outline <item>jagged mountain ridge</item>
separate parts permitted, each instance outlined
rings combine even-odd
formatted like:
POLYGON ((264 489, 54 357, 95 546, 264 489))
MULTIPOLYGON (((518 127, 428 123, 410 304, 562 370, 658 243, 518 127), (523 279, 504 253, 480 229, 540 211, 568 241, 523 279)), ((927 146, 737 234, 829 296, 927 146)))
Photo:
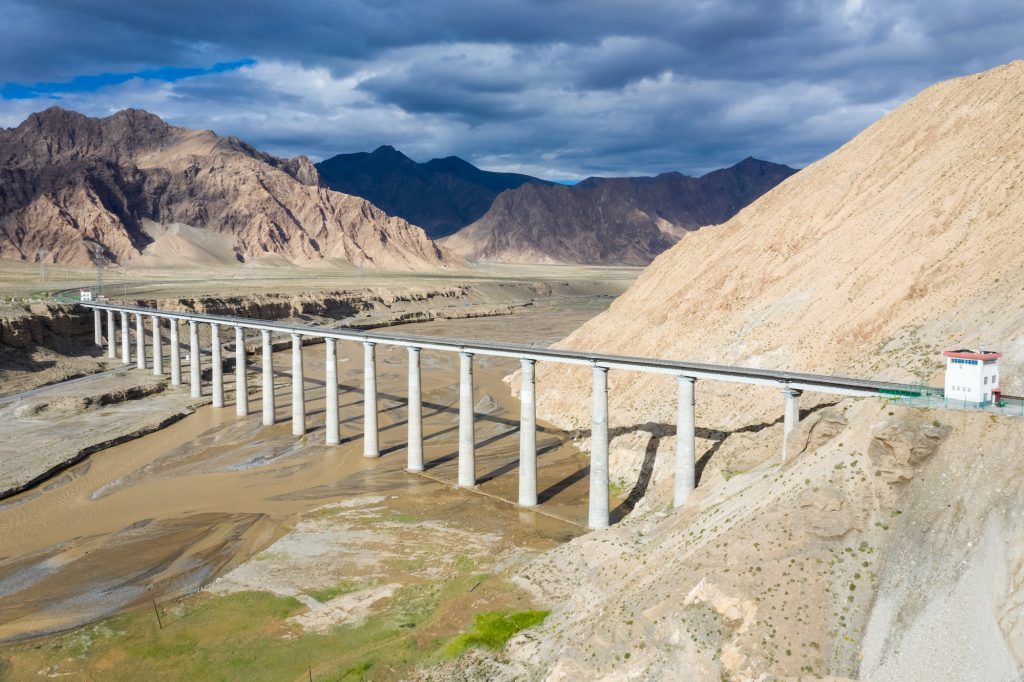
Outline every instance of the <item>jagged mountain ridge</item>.
POLYGON ((687 231, 725 222, 742 208, 796 172, 791 167, 748 158, 729 168, 717 170, 695 179, 674 171, 653 177, 589 178, 574 186, 524 186, 501 193, 484 217, 441 242, 470 260, 512 263, 564 263, 645 265, 678 241, 687 231))
POLYGON ((451 156, 418 163, 388 144, 371 151, 338 155, 315 164, 324 184, 338 191, 363 197, 393 215, 399 216, 423 228, 432 239, 442 237, 454 232, 484 215, 501 192, 524 185, 550 185, 548 181, 522 174, 485 171, 458 157, 451 156))
POLYGON ((0 130, 0 257, 33 260, 41 253, 47 262, 83 265, 91 262, 90 248, 100 249, 109 262, 124 263, 139 257, 156 239, 145 224, 183 224, 222 235, 241 261, 270 255, 298 262, 332 258, 370 267, 413 269, 463 264, 462 260, 437 246, 418 228, 387 214, 363 199, 322 188, 315 168, 308 158, 281 159, 259 151, 237 138, 171 126, 149 112, 128 109, 99 120, 55 107, 31 115, 17 128, 0 130))

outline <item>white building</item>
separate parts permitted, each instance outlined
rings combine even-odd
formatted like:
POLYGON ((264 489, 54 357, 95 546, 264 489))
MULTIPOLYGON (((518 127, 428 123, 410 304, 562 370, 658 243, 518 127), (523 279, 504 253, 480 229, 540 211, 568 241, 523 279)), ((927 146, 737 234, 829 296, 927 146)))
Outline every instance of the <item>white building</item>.
POLYGON ((943 353, 947 360, 945 376, 945 399, 950 402, 961 401, 968 405, 981 406, 1000 401, 1001 393, 999 389, 997 361, 1001 354, 993 351, 960 349, 943 353))
POLYGON ((93 293, 91 289, 80 289, 80 302, 89 302, 93 301, 93 293))

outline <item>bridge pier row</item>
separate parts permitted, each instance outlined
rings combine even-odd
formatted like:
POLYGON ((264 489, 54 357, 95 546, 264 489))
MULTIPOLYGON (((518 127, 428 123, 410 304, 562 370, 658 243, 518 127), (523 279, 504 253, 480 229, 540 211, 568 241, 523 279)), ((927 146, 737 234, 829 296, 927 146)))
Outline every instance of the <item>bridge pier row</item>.
POLYGON ((189 320, 190 336, 190 381, 191 397, 201 397, 202 393, 201 380, 201 351, 199 342, 197 321, 189 320))
POLYGON ((113 310, 107 309, 107 342, 108 348, 107 357, 112 359, 116 357, 116 353, 115 349, 116 345, 116 335, 115 316, 113 310))
POLYGON ((408 426, 407 471, 416 472, 423 470, 422 404, 420 356, 420 348, 414 347, 408 347, 408 426))
POLYGON ((94 339, 95 345, 102 348, 103 344, 102 321, 102 317, 100 309, 96 308, 94 310, 94 339))
POLYGON ((292 356, 292 433, 296 436, 301 436, 305 434, 305 402, 302 345, 302 337, 297 334, 291 334, 292 356))
POLYGON ((153 375, 158 376, 163 374, 162 341, 162 337, 160 327, 160 318, 154 315, 150 317, 152 332, 153 375))
POLYGON ((126 365, 130 364, 130 342, 129 317, 127 312, 121 312, 121 358, 122 364, 126 365))
POLYGON ((476 485, 475 470, 475 442, 474 419, 473 378, 472 362, 474 354, 464 351, 460 351, 460 389, 458 463, 458 486, 463 487, 472 487, 476 485))
POLYGON ((608 367, 593 366, 591 447, 589 505, 588 526, 593 529, 607 528, 609 524, 609 461, 607 380, 608 367))
POLYGON ((135 314, 136 324, 136 367, 139 369, 146 369, 145 331, 143 315, 139 314, 135 314))
POLYGON ((262 344, 262 423, 265 427, 275 424, 275 404, 274 391, 273 360, 270 334, 269 330, 261 330, 262 344))
POLYGON ((244 329, 239 326, 235 326, 235 378, 236 416, 248 416, 247 359, 244 334, 244 329))
POLYGON ((535 365, 536 360, 521 357, 521 379, 520 400, 521 406, 519 462, 519 505, 530 507, 537 505, 537 462, 536 439, 535 365))
POLYGON ((224 408, 224 389, 223 372, 222 349, 219 332, 219 324, 211 322, 210 327, 211 332, 212 380, 212 384, 213 407, 224 408))
POLYGON ((787 458, 787 450, 789 434, 796 426, 799 422, 799 401, 802 391, 785 387, 782 391, 784 398, 784 417, 783 440, 781 462, 784 464, 787 458))
POLYGON ((325 374, 326 430, 325 441, 327 445, 338 445, 340 441, 339 410, 339 392, 337 370, 336 338, 324 338, 325 350, 325 374))
POLYGON ((677 379, 677 427, 675 457, 674 492, 673 506, 677 508, 686 505, 695 487, 695 404, 694 391, 696 378, 680 375, 677 379))
POLYGON ((364 457, 379 457, 379 443, 377 401, 377 391, 375 349, 376 344, 372 342, 364 342, 364 457))
POLYGON ((174 318, 169 318, 170 340, 171 386, 178 386, 182 384, 181 355, 179 335, 179 321, 174 318))

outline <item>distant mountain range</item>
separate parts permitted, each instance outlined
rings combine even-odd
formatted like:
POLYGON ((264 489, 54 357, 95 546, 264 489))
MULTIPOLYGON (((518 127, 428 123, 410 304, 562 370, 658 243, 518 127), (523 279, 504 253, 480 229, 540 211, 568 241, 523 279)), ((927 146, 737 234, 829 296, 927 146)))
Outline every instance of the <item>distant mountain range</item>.
POLYGON ((560 263, 645 265, 677 242, 686 232, 727 221, 739 211, 797 171, 787 166, 748 158, 733 166, 695 178, 671 171, 654 177, 614 178, 589 178, 574 186, 528 184, 502 193, 483 217, 440 243, 471 261, 515 263, 560 263))
POLYGON ((501 192, 528 184, 545 186, 553 183, 526 175, 484 171, 457 157, 453 156, 417 163, 393 147, 385 144, 374 151, 337 155, 315 165, 324 184, 331 189, 365 198, 388 213, 402 218, 424 229, 430 237, 437 238, 451 234, 482 217, 501 192))
POLYGON ((152 113, 129 109, 99 120, 55 107, 31 115, 15 129, 0 129, 0 257, 82 265, 91 264, 94 251, 110 263, 124 263, 145 259, 187 265, 200 261, 212 264, 266 257, 298 262, 332 259, 362 266, 395 269, 421 269, 466 264, 431 241, 421 229, 386 213, 364 199, 323 188, 314 165, 305 156, 282 160, 254 149, 236 138, 170 126, 152 113))

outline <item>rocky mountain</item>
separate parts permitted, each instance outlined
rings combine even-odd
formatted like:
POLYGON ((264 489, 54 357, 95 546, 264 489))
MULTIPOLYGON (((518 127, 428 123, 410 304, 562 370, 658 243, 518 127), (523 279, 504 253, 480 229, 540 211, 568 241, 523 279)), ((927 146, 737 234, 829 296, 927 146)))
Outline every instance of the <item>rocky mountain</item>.
MULTIPOLYGON (((524 569, 515 579, 542 603, 560 605, 543 627, 505 650, 490 679, 570 679, 594 670, 622 679, 863 679, 867 680, 1020 679, 1024 670, 1024 515, 1024 463, 1020 416, 919 408, 888 401, 803 393, 801 423, 790 437, 790 459, 780 464, 782 399, 777 388, 696 382, 698 488, 685 508, 670 509, 676 383, 670 378, 612 370, 609 389, 612 474, 642 499, 626 524, 573 541, 524 569)), ((1001 387, 1019 396, 1024 375, 1024 230, 1024 61, 983 73, 937 84, 890 113, 831 155, 811 165, 718 228, 690 233, 656 260, 615 304, 560 343, 568 348, 941 384, 943 349, 982 346, 1000 350, 1001 387)), ((539 362, 537 373, 538 416, 588 435, 590 371, 539 362)))
POLYGON ((563 263, 644 265, 677 242, 687 231, 727 221, 741 209, 797 171, 786 166, 748 158, 737 164, 696 178, 673 172, 651 177, 615 178, 589 178, 574 186, 549 186, 527 185, 500 194, 486 214, 442 243, 469 260, 512 263, 563 263))
POLYGON ((173 250, 187 262, 189 252, 187 235, 216 235, 223 243, 219 249, 203 248, 205 254, 224 250, 240 261, 269 256, 295 262, 335 259, 362 266, 398 269, 418 269, 462 264, 462 260, 436 245, 420 229, 387 214, 364 199, 321 188, 316 169, 307 158, 280 159, 258 151, 236 138, 170 126, 153 114, 129 109, 100 120, 55 107, 30 116, 17 128, 0 130, 0 257, 82 265, 91 263, 90 250, 99 250, 109 262, 124 263, 161 249, 161 239, 171 232, 178 241, 173 250))
POLYGON ((325 185, 338 191, 363 197, 393 215, 399 216, 422 228, 433 238, 443 237, 476 220, 485 214, 500 192, 525 185, 547 186, 551 183, 527 175, 484 171, 455 156, 418 163, 386 144, 369 153, 339 154, 315 165, 325 185))

